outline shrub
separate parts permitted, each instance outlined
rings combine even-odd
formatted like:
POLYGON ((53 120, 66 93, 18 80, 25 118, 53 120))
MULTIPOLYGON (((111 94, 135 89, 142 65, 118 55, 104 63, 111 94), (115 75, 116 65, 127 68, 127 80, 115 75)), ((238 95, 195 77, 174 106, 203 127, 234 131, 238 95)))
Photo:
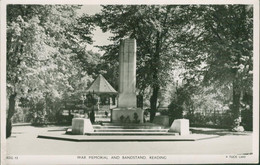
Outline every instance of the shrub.
POLYGON ((248 110, 246 109, 241 111, 241 115, 242 119, 241 124, 244 128, 246 131, 252 131, 253 129, 253 115, 252 110, 248 110))
POLYGON ((144 114, 145 116, 149 116, 148 115, 150 111, 149 109, 145 109, 144 114))
POLYGON ((140 120, 138 120, 138 114, 136 113, 134 113, 134 123, 140 123, 140 120))
POLYGON ((125 118, 122 114, 120 117, 120 121, 123 123, 125 119, 125 118))
POLYGON ((225 112, 220 114, 219 113, 213 114, 210 113, 205 115, 200 113, 196 113, 194 114, 188 113, 185 117, 191 121, 189 122, 193 125, 208 126, 217 126, 222 128, 223 127, 227 128, 231 128, 233 123, 233 121, 231 113, 228 111, 225 112))
POLYGON ((169 115, 169 111, 167 110, 163 110, 159 113, 162 115, 169 115))
POLYGON ((233 120, 234 122, 232 115, 233 114, 229 111, 227 111, 223 113, 218 117, 219 125, 222 126, 230 127, 231 128, 233 124, 233 120))
POLYGON ((176 100, 172 101, 168 107, 168 114, 170 119, 170 123, 171 123, 176 119, 184 118, 183 117, 183 107, 176 102, 174 101, 176 100))

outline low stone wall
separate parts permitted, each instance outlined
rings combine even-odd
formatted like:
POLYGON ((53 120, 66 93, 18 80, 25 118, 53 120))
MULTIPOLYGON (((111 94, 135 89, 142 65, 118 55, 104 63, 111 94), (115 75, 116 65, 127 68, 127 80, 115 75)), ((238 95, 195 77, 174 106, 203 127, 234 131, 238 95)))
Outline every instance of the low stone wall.
POLYGON ((143 113, 145 111, 139 108, 128 108, 130 109, 124 108, 116 108, 111 110, 111 121, 114 123, 143 123, 143 113), (136 112, 137 118, 138 116, 137 120, 134 118, 135 114, 136 112))

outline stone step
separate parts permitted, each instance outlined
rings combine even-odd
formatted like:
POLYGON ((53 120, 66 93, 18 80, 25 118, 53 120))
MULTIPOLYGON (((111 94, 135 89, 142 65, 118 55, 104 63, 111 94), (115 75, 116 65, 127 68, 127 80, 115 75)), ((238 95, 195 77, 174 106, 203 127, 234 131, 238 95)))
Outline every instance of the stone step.
POLYGON ((111 119, 109 118, 95 118, 95 122, 110 122, 111 119))
POLYGON ((105 115, 105 112, 108 112, 106 113, 110 114, 110 111, 100 111, 95 111, 95 115, 96 115, 100 114, 105 115))
POLYGON ((95 115, 95 118, 110 118, 110 116, 102 115, 95 115))
POLYGON ((95 129, 162 129, 162 127, 160 126, 148 126, 142 125, 144 126, 140 125, 142 126, 131 125, 133 126, 129 125, 121 126, 104 126, 97 125, 93 126, 94 128, 95 129))
MULTIPOLYGON (((136 129, 117 129, 109 129, 111 130, 103 129, 95 129, 94 132, 89 132, 84 135, 101 136, 116 136, 120 135, 125 136, 129 135, 138 136, 146 135, 153 136, 172 136, 176 136, 180 135, 179 133, 175 132, 168 132, 168 129, 156 130, 152 130, 142 129, 144 130, 136 129)), ((67 129, 66 134, 72 134, 72 130, 71 129, 67 129)), ((190 132, 190 136, 192 134, 191 130, 190 132)))
POLYGON ((152 123, 147 123, 149 122, 145 123, 103 123, 102 126, 159 126, 159 125, 152 123))
POLYGON ((94 132, 168 132, 168 129, 95 129, 94 132))
POLYGON ((104 112, 107 112, 107 114, 111 114, 110 111, 95 111, 95 115, 100 114, 105 115, 106 113, 104 112))
POLYGON ((116 127, 124 129, 162 129, 165 127, 163 126, 152 123, 102 123, 102 127, 106 126, 109 127, 116 127))
POLYGON ((146 141, 152 142, 155 141, 192 141, 203 140, 208 139, 217 138, 220 136, 218 135, 211 135, 199 134, 195 134, 184 136, 167 136, 169 135, 163 136, 164 135, 157 136, 159 135, 151 136, 144 136, 140 135, 134 136, 109 136, 92 136, 72 135, 68 135, 61 133, 55 132, 51 132, 53 133, 48 133, 40 135, 38 135, 38 138, 52 139, 57 140, 64 140, 78 142, 119 142, 126 141, 124 142, 139 141, 143 142, 146 141))
POLYGON ((85 133, 85 135, 94 136, 112 136, 117 135, 128 136, 132 135, 133 136, 143 136, 141 135, 149 136, 147 135, 152 136, 179 136, 179 133, 169 132, 88 132, 90 133, 85 133))

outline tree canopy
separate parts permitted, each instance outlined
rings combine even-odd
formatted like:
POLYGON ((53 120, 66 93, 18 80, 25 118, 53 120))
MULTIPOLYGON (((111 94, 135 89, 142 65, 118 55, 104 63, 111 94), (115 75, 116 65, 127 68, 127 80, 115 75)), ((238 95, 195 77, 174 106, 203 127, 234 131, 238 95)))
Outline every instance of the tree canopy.
POLYGON ((228 86, 233 89, 233 108, 234 118, 238 118, 241 97, 243 92, 252 93, 252 56, 253 14, 251 6, 243 5, 108 5, 103 7, 101 13, 95 15, 95 22, 104 32, 109 31, 114 35, 111 39, 115 44, 103 47, 106 52, 104 58, 109 62, 114 63, 118 58, 118 46, 121 39, 129 37, 137 39, 137 87, 142 91, 149 87, 153 88, 150 97, 150 103, 153 116, 156 110, 159 93, 169 81, 170 74, 177 66, 181 66, 185 68, 184 80, 189 86, 204 85, 212 85, 216 88, 219 86, 228 86))
MULTIPOLYGON (((92 56, 93 52, 88 52, 84 49, 86 45, 92 43, 91 32, 93 25, 85 22, 87 18, 77 18, 76 11, 80 6, 62 5, 7 5, 7 86, 9 105, 7 119, 7 126, 9 126, 12 117, 15 112, 15 107, 20 99, 26 100, 35 104, 45 99, 43 110, 45 115, 47 108, 47 99, 52 100, 61 100, 71 96, 72 94, 85 88, 92 79, 91 73, 96 64, 96 60, 84 59, 88 56, 92 56), (88 66, 85 67, 86 62, 88 66)), ((10 129, 7 129, 7 136, 10 135, 10 129)), ((97 59, 100 55, 94 54, 97 59)))
POLYGON ((151 110, 151 119, 152 121, 156 111, 159 92, 161 88, 165 86, 169 80, 169 73, 174 66, 174 52, 168 50, 169 42, 176 27, 180 22, 177 17, 174 17, 176 6, 142 5, 109 5, 107 6, 103 6, 101 13, 95 15, 95 22, 104 32, 109 31, 114 35, 111 39, 116 44, 105 47, 106 53, 103 57, 112 61, 114 61, 118 59, 118 48, 120 40, 128 37, 136 39, 137 43, 137 87, 142 95, 147 88, 152 88, 152 95, 150 96, 151 110))
POLYGON ((251 6, 241 5, 215 5, 213 6, 190 6, 183 12, 190 11, 192 12, 184 18, 189 19, 181 29, 181 32, 176 38, 179 44, 180 59, 184 61, 188 74, 184 77, 190 81, 203 81, 203 85, 213 85, 217 88, 224 86, 229 86, 233 92, 233 110, 234 118, 239 117, 240 101, 245 93, 252 93, 253 49, 253 9, 251 6))

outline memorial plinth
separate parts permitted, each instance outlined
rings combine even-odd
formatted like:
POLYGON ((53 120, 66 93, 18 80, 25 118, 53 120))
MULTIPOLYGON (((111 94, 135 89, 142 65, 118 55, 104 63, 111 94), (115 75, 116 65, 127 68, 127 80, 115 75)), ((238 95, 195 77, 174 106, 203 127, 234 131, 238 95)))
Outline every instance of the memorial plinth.
POLYGON ((126 39, 121 41, 119 51, 119 88, 118 107, 112 110, 111 113, 112 113, 111 117, 112 117, 111 121, 114 122, 121 122, 125 121, 122 119, 130 120, 130 122, 134 122, 135 118, 136 114, 141 124, 143 121, 143 110, 139 108, 136 108, 137 103, 136 92, 136 40, 134 39, 126 39))
POLYGON ((140 108, 126 108, 128 109, 120 108, 115 108, 114 110, 113 108, 111 115, 113 124, 114 123, 143 123, 143 110, 140 108), (134 117, 137 116, 136 118, 134 117))

